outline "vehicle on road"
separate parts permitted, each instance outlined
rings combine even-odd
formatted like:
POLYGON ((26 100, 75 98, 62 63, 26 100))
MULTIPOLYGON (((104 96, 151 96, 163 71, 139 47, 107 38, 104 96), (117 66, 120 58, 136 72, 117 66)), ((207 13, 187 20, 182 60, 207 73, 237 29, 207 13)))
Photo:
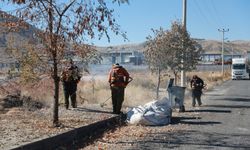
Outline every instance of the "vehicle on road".
MULTIPOLYGON (((233 59, 229 58, 225 60, 224 61, 224 65, 231 65, 232 64, 232 60, 233 59)), ((211 64, 218 65, 222 65, 222 60, 220 59, 215 59, 213 63, 211 64)))
POLYGON ((232 76, 232 80, 241 79, 249 79, 249 73, 248 69, 249 71, 248 59, 246 58, 233 58, 232 61, 232 68, 231 72, 232 76))

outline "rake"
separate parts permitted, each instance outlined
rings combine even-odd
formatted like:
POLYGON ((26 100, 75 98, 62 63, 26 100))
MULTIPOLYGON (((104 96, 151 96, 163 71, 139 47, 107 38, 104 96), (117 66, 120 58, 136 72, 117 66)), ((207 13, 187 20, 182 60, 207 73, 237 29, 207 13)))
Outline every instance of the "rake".
POLYGON ((110 99, 111 99, 112 96, 109 97, 109 98, 104 101, 104 102, 99 105, 102 107, 104 107, 105 106, 107 101, 110 99))
MULTIPOLYGON (((111 95, 109 98, 104 101, 104 102, 99 105, 102 107, 104 107, 105 106, 107 101, 113 97, 111 95)), ((134 79, 131 77, 129 77, 129 79, 128 83, 129 83, 134 79)))

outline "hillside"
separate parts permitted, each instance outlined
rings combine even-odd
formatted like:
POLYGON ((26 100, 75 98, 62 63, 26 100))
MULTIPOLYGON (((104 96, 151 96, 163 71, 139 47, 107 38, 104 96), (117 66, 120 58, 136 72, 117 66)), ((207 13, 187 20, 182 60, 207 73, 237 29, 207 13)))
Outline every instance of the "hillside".
MULTIPOLYGON (((231 54, 233 50, 234 55, 235 54, 241 54, 245 52, 250 50, 250 41, 246 41, 238 40, 236 41, 224 42, 224 48, 225 54, 231 54)), ((203 49, 204 49, 205 53, 221 53, 222 45, 221 41, 209 40, 199 40, 201 41, 197 41, 201 44, 203 49)))
POLYGON ((18 18, 15 17, 4 12, 0 10, 0 61, 1 59, 0 63, 9 63, 15 61, 11 57, 6 51, 7 45, 9 45, 15 47, 21 47, 23 43, 27 41, 31 42, 36 43, 36 41, 34 37, 33 37, 35 32, 37 29, 32 26, 28 24, 23 22, 19 22, 18 18), (17 24, 22 24, 22 26, 17 26, 17 24), (7 25, 11 25, 11 27, 7 27, 7 25))
POLYGON ((138 44, 134 43, 136 44, 130 44, 118 45, 106 47, 98 47, 98 46, 95 48, 101 52, 105 52, 118 51, 132 51, 134 50, 139 51, 143 51, 145 46, 145 43, 136 43, 138 44))
MULTIPOLYGON (((237 41, 224 42, 224 53, 227 54, 231 54, 233 49, 233 53, 236 54, 241 54, 245 52, 246 51, 250 51, 250 41, 237 40, 237 41)), ((214 53, 219 54, 221 53, 222 45, 221 41, 201 39, 196 39, 199 44, 201 44, 202 47, 205 52, 205 53, 209 54, 214 53)), ((120 45, 108 47, 97 47, 98 50, 103 51, 121 51, 125 49, 128 50, 134 50, 143 51, 144 49, 145 43, 140 43, 136 44, 130 44, 120 45)))

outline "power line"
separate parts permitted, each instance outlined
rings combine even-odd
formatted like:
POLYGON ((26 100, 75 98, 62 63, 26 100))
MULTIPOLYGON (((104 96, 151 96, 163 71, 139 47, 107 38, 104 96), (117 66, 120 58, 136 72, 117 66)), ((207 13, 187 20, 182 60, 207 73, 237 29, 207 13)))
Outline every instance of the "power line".
POLYGON ((216 8, 213 0, 211 0, 212 7, 215 13, 215 17, 216 17, 219 24, 223 25, 223 23, 224 25, 223 20, 221 16, 218 12, 216 8))
POLYGON ((207 23, 211 25, 212 26, 213 26, 215 25, 211 23, 214 21, 209 21, 208 17, 206 16, 204 12, 200 6, 200 4, 195 0, 194 1, 196 6, 197 6, 199 13, 205 21, 207 23))

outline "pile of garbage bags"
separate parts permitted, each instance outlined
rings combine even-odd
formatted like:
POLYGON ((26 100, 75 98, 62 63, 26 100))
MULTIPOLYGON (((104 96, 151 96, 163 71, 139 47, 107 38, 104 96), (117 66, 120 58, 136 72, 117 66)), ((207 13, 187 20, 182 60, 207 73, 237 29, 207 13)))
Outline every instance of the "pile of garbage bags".
POLYGON ((148 125, 151 126, 166 125, 170 123, 171 121, 172 111, 171 107, 170 102, 167 98, 164 98, 160 100, 153 100, 153 101, 148 103, 143 106, 140 106, 132 108, 127 112, 127 120, 126 118, 127 123, 132 124, 148 125))

